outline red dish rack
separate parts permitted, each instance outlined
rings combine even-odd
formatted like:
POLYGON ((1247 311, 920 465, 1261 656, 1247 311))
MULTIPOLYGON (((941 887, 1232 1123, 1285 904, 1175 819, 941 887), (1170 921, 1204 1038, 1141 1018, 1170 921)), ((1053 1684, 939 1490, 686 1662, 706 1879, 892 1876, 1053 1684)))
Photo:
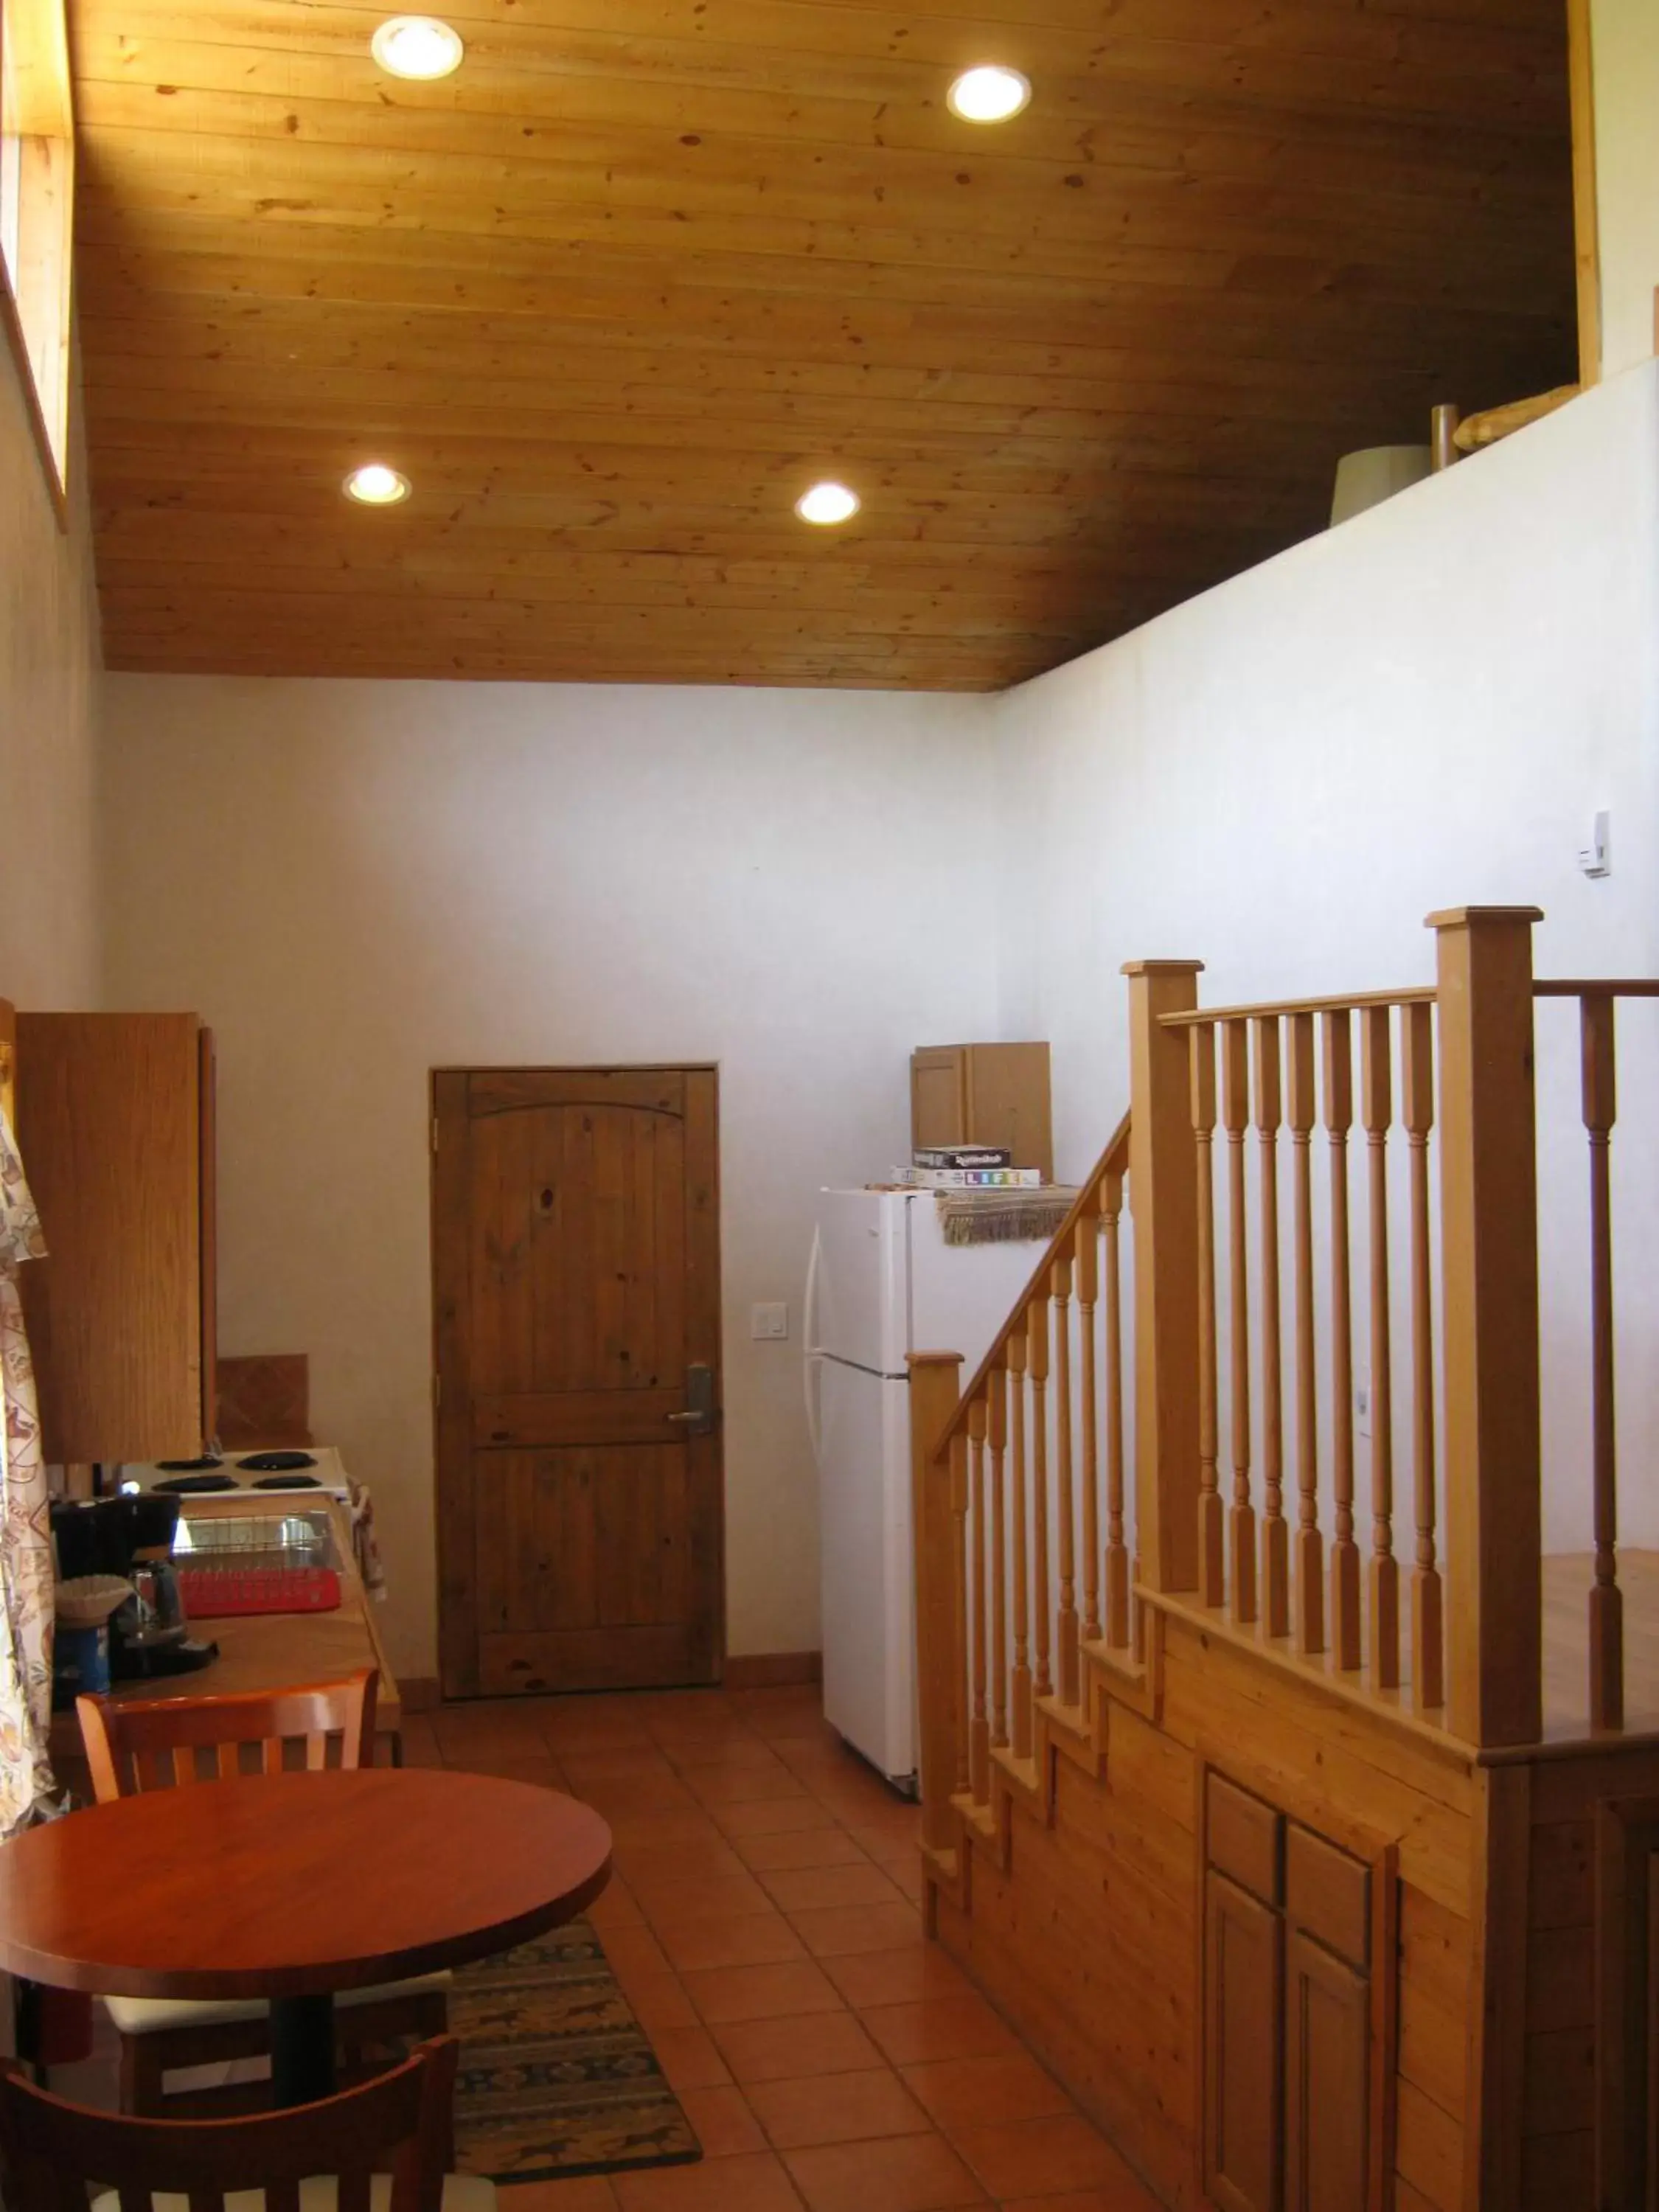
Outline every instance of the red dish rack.
POLYGON ((239 1566, 216 1564, 179 1567, 178 1578, 180 1598, 186 1618, 194 1620, 258 1614, 325 1612, 337 1608, 341 1602, 341 1580, 335 1569, 313 1566, 239 1566))

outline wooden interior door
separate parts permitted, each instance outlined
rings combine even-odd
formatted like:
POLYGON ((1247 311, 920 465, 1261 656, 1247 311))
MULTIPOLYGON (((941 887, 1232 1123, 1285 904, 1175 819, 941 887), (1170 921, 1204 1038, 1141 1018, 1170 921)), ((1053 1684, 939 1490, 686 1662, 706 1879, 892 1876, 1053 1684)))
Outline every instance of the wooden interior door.
POLYGON ((707 1683, 718 1679, 721 1656, 722 1542, 716 1076, 711 1067, 656 1069, 441 1071, 434 1077, 434 1246, 441 1661, 446 1696, 707 1683))

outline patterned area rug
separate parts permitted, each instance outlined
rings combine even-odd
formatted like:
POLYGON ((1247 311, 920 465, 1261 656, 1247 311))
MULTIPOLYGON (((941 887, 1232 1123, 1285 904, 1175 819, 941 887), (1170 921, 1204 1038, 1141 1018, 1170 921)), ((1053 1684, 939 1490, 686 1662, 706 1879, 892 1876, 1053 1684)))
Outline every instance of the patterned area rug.
POLYGON ((462 2041, 454 2110, 458 2170, 503 2184, 698 2160, 702 2151, 587 1922, 576 1920, 536 1942, 457 1972, 449 1999, 450 2026, 462 2041))

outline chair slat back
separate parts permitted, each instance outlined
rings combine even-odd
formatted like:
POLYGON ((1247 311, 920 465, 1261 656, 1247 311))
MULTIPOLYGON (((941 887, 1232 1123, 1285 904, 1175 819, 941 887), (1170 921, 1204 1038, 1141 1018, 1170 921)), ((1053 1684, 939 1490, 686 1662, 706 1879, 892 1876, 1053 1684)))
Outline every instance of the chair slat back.
POLYGON ((391 2212, 440 2212, 448 2122, 459 2046, 452 2036, 424 2042, 404 2063, 336 2097, 291 2110, 220 2120, 176 2121, 132 2118, 82 2108, 34 2087, 15 2061, 0 2060, 0 2170, 7 2212, 86 2212, 88 2187, 116 2191, 121 2212, 152 2212, 152 2197, 163 2193, 186 2197, 190 2212, 220 2212, 234 2191, 263 2188, 268 2212, 298 2212, 300 2183, 313 2175, 337 2178, 339 2212, 368 2212, 371 2175, 392 2174, 391 2212))
POLYGON ((301 1741, 308 1771, 326 1766, 331 1741, 338 1739, 340 1766, 351 1769, 373 1765, 378 1673, 370 1668, 341 1680, 258 1692, 129 1701, 82 1696, 76 1707, 95 1796, 100 1803, 154 1787, 192 1785, 201 1778, 200 1762, 206 1758, 212 1778, 232 1779, 243 1771, 245 1751, 255 1756, 257 1771, 282 1771, 288 1744, 301 1741))

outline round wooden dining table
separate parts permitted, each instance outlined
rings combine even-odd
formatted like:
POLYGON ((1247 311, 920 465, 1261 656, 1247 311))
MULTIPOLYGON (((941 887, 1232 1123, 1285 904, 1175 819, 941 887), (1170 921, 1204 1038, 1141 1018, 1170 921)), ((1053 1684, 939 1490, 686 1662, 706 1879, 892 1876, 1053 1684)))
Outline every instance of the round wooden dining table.
POLYGON ((112 1801, 31 1829, 0 1846, 0 1968, 60 1989, 149 1998, 270 2000, 274 2103, 289 2106, 331 2094, 334 2086, 333 1994, 450 1967, 512 1948, 580 1913, 603 1889, 611 1872, 611 1831, 592 1808, 544 1787, 448 1770, 371 1769, 279 1773, 156 1790, 112 1801))

